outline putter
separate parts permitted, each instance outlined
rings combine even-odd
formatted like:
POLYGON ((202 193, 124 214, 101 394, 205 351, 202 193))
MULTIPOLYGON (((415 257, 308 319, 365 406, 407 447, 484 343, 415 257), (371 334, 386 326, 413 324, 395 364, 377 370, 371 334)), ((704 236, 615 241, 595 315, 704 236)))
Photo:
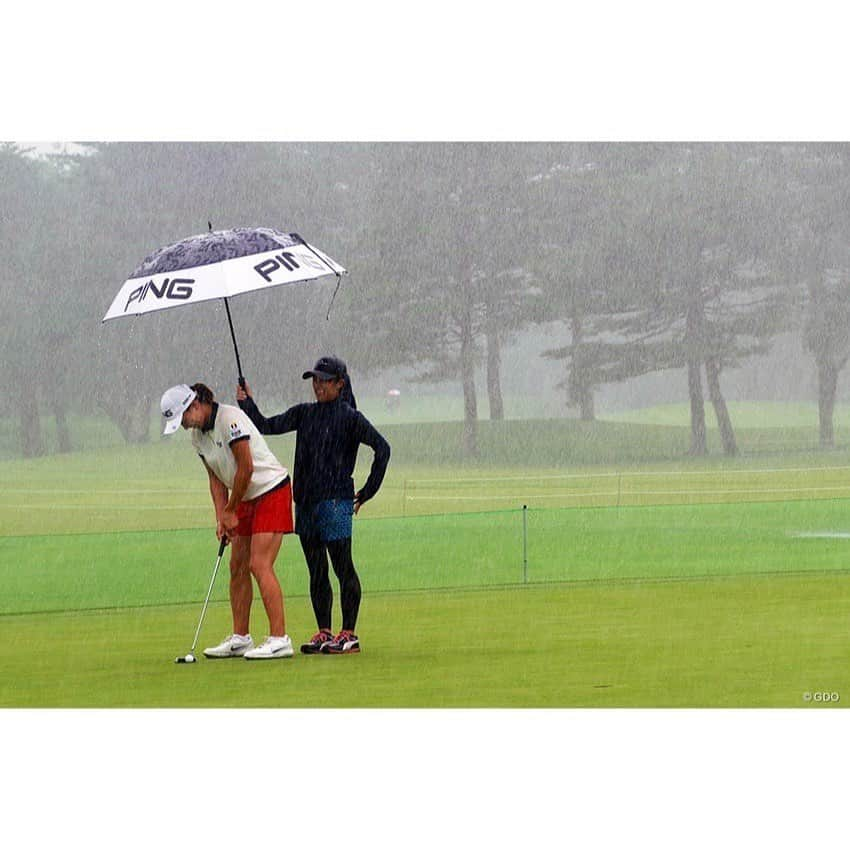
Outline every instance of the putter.
POLYGON ((225 548, 228 542, 227 537, 222 537, 212 576, 202 610, 190 652, 184 656, 180 656, 175 659, 175 663, 195 663, 196 659, 194 653, 209 601, 219 567, 225 548))

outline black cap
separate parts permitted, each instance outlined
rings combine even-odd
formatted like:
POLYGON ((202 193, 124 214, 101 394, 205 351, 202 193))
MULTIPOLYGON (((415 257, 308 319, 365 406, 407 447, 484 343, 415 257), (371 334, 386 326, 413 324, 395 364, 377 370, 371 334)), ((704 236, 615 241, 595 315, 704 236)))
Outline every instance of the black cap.
POLYGON ((315 377, 322 380, 329 380, 343 378, 347 373, 347 367, 345 363, 337 357, 327 356, 318 359, 312 370, 304 372, 301 378, 305 379, 315 377))

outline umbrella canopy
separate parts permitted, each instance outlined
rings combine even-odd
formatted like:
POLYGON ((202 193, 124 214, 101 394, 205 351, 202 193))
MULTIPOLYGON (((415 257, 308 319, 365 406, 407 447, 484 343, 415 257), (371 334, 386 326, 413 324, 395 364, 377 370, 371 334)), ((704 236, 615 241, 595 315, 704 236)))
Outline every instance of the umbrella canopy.
POLYGON ((240 384, 245 384, 228 301, 230 297, 256 290, 313 280, 329 275, 337 275, 338 282, 347 270, 294 233, 284 233, 271 228, 238 228, 214 232, 210 225, 210 232, 192 236, 158 250, 145 259, 124 283, 103 318, 104 322, 124 316, 137 315, 220 298, 224 301, 236 358, 240 384))
POLYGON ((148 257, 126 280, 104 316, 103 321, 130 315, 136 315, 204 301, 230 297, 255 290, 312 280, 328 275, 348 274, 346 269, 305 241, 297 233, 285 233, 269 228, 236 228, 196 235, 159 249, 148 257))

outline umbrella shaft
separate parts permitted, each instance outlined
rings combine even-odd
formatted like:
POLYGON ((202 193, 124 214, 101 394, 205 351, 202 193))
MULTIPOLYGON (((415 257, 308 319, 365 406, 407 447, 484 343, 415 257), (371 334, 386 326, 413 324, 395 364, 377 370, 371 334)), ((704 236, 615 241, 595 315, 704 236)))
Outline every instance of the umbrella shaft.
POLYGON ((239 385, 244 387, 245 383, 245 379, 243 375, 235 334, 228 300, 225 296, 224 301, 228 322, 231 334, 237 364, 239 385))

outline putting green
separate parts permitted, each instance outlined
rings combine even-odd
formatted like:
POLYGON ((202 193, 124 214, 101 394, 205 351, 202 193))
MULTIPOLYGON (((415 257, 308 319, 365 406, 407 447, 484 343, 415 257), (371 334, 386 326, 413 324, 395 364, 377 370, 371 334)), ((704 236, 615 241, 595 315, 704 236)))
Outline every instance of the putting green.
MULTIPOLYGON (((796 707, 818 710, 850 701, 850 673, 847 666, 846 618, 850 600, 850 576, 817 575, 680 581, 616 582, 487 590, 465 590, 372 594, 365 598, 359 630, 364 652, 350 656, 303 656, 266 662, 200 659, 195 665, 175 665, 174 656, 187 652, 198 614, 198 605, 0 618, 0 706, 47 707, 796 707), (805 693, 839 693, 838 703, 805 701, 805 693)), ((200 645, 212 643, 229 630, 229 606, 217 602, 210 610, 200 645)), ((297 641, 308 637, 312 627, 307 600, 289 606, 288 629, 297 641)))

